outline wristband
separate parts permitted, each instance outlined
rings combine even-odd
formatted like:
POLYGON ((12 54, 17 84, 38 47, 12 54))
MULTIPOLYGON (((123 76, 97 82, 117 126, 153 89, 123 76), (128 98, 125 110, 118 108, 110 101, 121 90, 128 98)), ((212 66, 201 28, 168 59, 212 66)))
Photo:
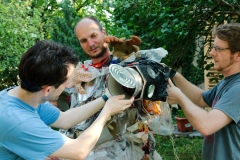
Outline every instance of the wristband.
POLYGON ((102 95, 103 100, 106 102, 108 99, 108 98, 105 93, 104 95, 102 95))

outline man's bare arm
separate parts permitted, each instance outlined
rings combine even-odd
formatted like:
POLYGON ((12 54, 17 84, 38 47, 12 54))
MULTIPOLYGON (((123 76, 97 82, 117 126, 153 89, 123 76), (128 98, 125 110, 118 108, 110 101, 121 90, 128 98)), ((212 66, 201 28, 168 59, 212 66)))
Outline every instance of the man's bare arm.
MULTIPOLYGON (((90 127, 83 132, 78 138, 73 140, 74 139, 67 138, 67 140, 63 146, 57 151, 50 156, 58 157, 76 159, 84 159, 89 153, 97 142, 101 134, 103 128, 106 122, 110 116, 114 114, 123 112, 126 108, 130 107, 134 99, 134 98, 129 99, 131 100, 123 100, 124 96, 123 95, 119 96, 115 96, 109 99, 106 103, 100 114, 90 127)), ((101 99, 100 99, 95 102, 103 104, 105 100, 101 99)), ((84 114, 84 112, 81 113, 84 114)))
POLYGON ((186 96, 187 97, 195 104, 200 107, 207 107, 207 104, 203 101, 202 96, 203 90, 198 87, 195 85, 191 83, 182 76, 182 75, 178 73, 177 72, 173 78, 173 81, 174 83, 186 96))

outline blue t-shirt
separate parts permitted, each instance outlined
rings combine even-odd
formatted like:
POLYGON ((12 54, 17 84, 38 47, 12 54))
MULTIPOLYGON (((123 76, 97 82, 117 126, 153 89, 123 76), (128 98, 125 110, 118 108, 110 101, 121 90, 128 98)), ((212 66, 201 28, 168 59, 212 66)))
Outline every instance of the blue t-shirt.
POLYGON ((57 120, 60 114, 59 109, 47 102, 40 105, 37 109, 32 107, 19 99, 8 95, 8 88, 0 92, 0 160, 19 160, 23 159, 30 160, 42 160, 56 151, 63 146, 66 140, 66 137, 58 131, 55 131, 48 126, 53 123, 57 120))

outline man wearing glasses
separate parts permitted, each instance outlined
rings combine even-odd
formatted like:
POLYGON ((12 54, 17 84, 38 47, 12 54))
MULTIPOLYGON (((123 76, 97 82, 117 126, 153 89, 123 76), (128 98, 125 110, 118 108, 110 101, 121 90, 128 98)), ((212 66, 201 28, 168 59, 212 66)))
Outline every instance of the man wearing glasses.
POLYGON ((186 116, 190 122, 204 137, 202 159, 206 160, 236 160, 240 158, 240 100, 239 96, 240 92, 240 23, 231 23, 229 24, 221 25, 213 29, 213 35, 215 36, 214 45, 210 53, 214 62, 214 69, 222 73, 224 77, 217 85, 208 91, 204 91, 187 81, 183 76, 178 73, 172 79, 175 84, 175 86, 169 78, 169 85, 171 86, 168 90, 168 97, 167 101, 171 104, 177 103, 181 106, 186 116), (209 106, 213 109, 208 112, 201 108, 209 106))

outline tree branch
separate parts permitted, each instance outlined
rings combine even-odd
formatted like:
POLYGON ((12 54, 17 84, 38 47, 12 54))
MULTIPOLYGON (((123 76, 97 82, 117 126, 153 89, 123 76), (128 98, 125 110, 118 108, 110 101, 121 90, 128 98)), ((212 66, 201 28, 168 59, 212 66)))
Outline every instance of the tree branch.
POLYGON ((227 2, 224 0, 213 0, 214 2, 220 6, 227 7, 231 8, 232 12, 230 10, 229 13, 233 14, 231 13, 235 13, 240 16, 240 10, 239 12, 240 6, 240 5, 236 4, 238 5, 231 4, 227 2))

